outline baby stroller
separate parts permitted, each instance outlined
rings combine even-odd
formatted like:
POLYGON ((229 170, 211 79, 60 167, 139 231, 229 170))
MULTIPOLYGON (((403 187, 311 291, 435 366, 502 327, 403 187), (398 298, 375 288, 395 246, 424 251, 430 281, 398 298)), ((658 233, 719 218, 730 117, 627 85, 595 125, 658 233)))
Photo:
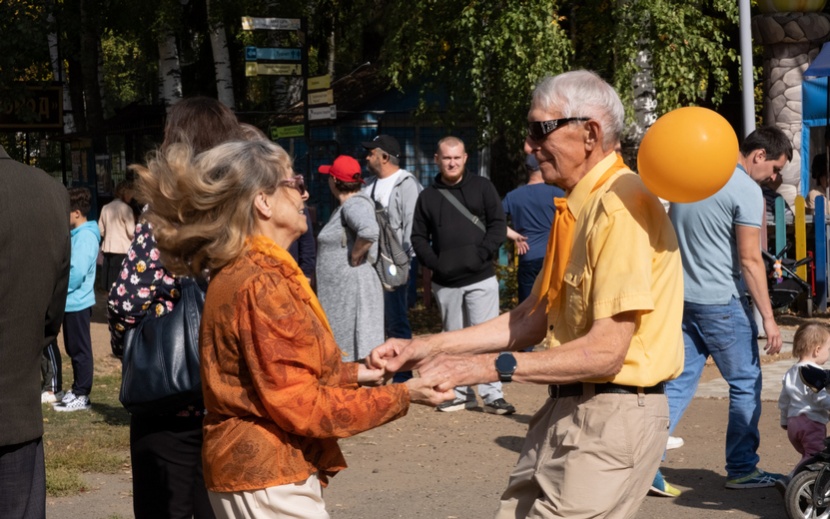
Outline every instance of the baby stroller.
POLYGON ((797 298, 805 291, 808 295, 808 314, 811 314, 812 292, 810 284, 797 275, 795 271, 801 266, 809 264, 814 260, 809 256, 797 261, 782 256, 790 249, 791 245, 787 244, 778 254, 774 255, 762 250, 766 265, 768 278, 768 292, 773 310, 787 310, 797 298))
MULTIPOLYGON (((787 486, 784 495, 787 516, 791 519, 830 519, 830 438, 825 440, 825 448, 798 466, 787 486)), ((830 372, 814 366, 801 366, 800 371, 801 380, 811 389, 816 392, 830 387, 830 372)))

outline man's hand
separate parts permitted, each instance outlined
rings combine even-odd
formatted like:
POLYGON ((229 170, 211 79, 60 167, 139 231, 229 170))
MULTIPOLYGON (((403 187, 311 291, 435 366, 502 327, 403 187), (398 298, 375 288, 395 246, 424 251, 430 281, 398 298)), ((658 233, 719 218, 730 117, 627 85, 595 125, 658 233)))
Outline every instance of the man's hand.
POLYGON ((763 319, 763 324, 767 340, 764 350, 769 355, 777 354, 781 350, 783 343, 779 328, 773 318, 763 319))
POLYGON ((457 386, 464 386, 497 381, 499 376, 495 370, 495 354, 469 355, 446 355, 442 354, 428 359, 419 367, 419 375, 436 380, 436 389, 441 391, 450 390, 457 386))
POLYGON ((527 237, 520 234, 508 226, 507 229, 507 238, 514 242, 516 253, 520 255, 524 255, 529 249, 529 245, 527 242, 527 237))
POLYGON ((443 402, 453 400, 456 396, 453 388, 446 390, 437 390, 434 386, 435 382, 435 378, 423 378, 420 376, 410 379, 404 383, 409 387, 410 399, 411 402, 431 406, 436 406, 443 402))
POLYGON ((366 359, 367 366, 374 369, 384 369, 389 372, 393 372, 409 370, 417 366, 418 363, 429 355, 430 349, 426 340, 421 338, 411 339, 402 339, 392 338, 374 349, 366 359))

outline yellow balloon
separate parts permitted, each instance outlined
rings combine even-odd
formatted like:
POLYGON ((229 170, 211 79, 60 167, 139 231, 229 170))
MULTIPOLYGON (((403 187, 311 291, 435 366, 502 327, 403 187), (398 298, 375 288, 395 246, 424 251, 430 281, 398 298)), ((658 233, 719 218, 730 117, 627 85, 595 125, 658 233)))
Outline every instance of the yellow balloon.
POLYGON ((649 128, 641 142, 637 158, 639 174, 649 190, 656 195, 671 202, 686 203, 696 202, 712 195, 722 188, 730 178, 737 164, 738 152, 738 140, 734 130, 725 118, 711 110, 699 107, 684 107, 672 111, 662 116, 649 128))

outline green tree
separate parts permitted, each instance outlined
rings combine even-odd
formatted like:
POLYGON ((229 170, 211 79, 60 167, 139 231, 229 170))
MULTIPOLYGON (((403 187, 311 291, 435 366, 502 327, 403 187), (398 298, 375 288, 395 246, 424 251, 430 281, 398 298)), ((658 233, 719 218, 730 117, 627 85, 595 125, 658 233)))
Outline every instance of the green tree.
POLYGON ((530 94, 535 83, 546 74, 555 74, 567 69, 572 59, 572 43, 560 24, 558 0, 507 0, 496 2, 457 0, 392 0, 387 10, 390 33, 383 46, 382 61, 393 85, 401 89, 419 88, 422 101, 420 109, 425 113, 435 108, 427 100, 436 92, 443 94, 448 104, 445 123, 451 125, 472 121, 481 132, 479 144, 491 146, 493 180, 502 192, 510 187, 521 156, 530 94))

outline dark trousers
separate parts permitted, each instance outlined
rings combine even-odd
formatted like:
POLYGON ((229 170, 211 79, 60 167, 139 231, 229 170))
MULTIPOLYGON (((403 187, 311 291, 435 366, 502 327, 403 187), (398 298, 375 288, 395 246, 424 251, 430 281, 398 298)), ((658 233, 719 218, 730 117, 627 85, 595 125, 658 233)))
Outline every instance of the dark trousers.
POLYGON ((14 445, 0 446, 0 518, 7 519, 45 519, 46 497, 46 486, 44 456, 43 446, 41 437, 32 441, 14 445))
POLYGON ((108 293, 117 279, 120 273, 123 261, 126 257, 126 254, 106 253, 103 254, 103 280, 102 280, 104 291, 105 289, 108 293))
POLYGON ((521 262, 520 260, 517 272, 518 296, 518 303, 522 302, 530 296, 535 279, 543 267, 544 258, 540 258, 533 260, 521 262))
POLYGON ((56 341, 52 341, 43 351, 41 363, 42 387, 42 391, 51 391, 55 393, 62 391, 62 357, 56 341))
POLYGON ((73 393, 78 396, 90 394, 93 381, 93 371, 94 367, 91 341, 90 326, 92 307, 75 312, 66 312, 63 321, 63 334, 65 349, 71 360, 74 380, 72 386, 73 393))
POLYGON ((136 519, 177 518, 214 519, 203 477, 201 451, 203 438, 201 417, 143 416, 132 415, 130 425, 130 445, 133 481, 133 506, 136 519))
MULTIPOLYGON (((412 339, 411 327, 408 315, 411 283, 418 269, 417 259, 413 258, 410 265, 410 282, 397 288, 390 292, 384 292, 384 304, 385 332, 386 338, 397 338, 412 339)), ((393 382, 400 383, 412 378, 412 371, 403 371, 395 374, 393 378, 393 382)))

